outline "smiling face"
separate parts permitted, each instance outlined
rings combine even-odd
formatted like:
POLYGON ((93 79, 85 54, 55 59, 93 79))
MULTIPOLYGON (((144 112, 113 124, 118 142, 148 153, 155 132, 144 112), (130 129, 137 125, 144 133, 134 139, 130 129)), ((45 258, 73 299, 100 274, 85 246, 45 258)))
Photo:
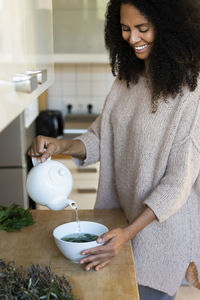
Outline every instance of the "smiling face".
POLYGON ((123 4, 121 5, 120 14, 120 19, 122 34, 123 39, 129 43, 131 47, 133 47, 136 56, 140 59, 145 60, 146 63, 152 49, 153 43, 155 39, 155 30, 153 24, 147 20, 147 18, 142 15, 139 10, 132 5, 130 4, 123 4))

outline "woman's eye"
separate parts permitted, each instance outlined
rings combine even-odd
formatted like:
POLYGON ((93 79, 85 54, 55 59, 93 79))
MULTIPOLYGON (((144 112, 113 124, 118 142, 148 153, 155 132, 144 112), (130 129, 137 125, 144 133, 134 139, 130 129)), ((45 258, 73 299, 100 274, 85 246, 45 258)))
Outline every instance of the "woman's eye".
POLYGON ((142 29, 138 30, 142 33, 144 33, 148 32, 149 29, 141 30, 142 29))
POLYGON ((127 31, 131 31, 129 30, 131 29, 122 27, 122 31, 129 32, 127 31))

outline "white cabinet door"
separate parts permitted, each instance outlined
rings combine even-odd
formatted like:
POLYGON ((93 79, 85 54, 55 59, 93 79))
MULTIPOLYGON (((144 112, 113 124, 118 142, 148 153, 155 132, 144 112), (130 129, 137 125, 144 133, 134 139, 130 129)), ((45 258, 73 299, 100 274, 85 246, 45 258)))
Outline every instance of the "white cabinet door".
POLYGON ((52 13, 52 0, 1 0, 0 3, 0 132, 12 121, 34 100, 45 90, 52 84, 54 76, 53 67, 53 36, 52 13), (42 74, 36 72, 43 70, 42 74), (24 76, 16 74, 26 74, 24 76), (14 78, 18 80, 14 82, 14 78))
POLYGON ((104 29, 105 13, 108 0, 69 0, 65 1, 61 0, 53 0, 54 28, 54 35, 55 37, 54 42, 55 54, 107 54, 104 43, 104 29))

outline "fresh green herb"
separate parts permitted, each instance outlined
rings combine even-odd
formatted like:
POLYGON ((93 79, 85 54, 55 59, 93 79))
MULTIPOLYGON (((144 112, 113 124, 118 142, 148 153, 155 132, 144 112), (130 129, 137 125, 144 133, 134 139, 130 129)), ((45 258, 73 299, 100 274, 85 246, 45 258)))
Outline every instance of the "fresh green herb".
POLYGON ((35 223, 33 220, 32 216, 29 209, 26 210, 20 207, 16 204, 15 203, 8 207, 0 205, 0 230, 4 230, 8 232, 12 232, 18 230, 19 230, 23 227, 31 225, 35 223))
POLYGON ((65 236, 62 238, 60 239, 67 242, 83 243, 86 242, 96 241, 98 237, 99 236, 91 234, 83 233, 80 234, 78 233, 74 234, 72 234, 65 236))
POLYGON ((15 266, 14 262, 5 263, 1 258, 0 261, 0 300, 6 300, 10 299, 15 300, 19 299, 28 300, 37 300, 41 299, 58 300, 77 300, 72 291, 72 287, 69 281, 63 276, 62 278, 54 274, 48 266, 43 269, 38 265, 32 265, 29 270, 24 270, 22 266, 17 268, 15 266))

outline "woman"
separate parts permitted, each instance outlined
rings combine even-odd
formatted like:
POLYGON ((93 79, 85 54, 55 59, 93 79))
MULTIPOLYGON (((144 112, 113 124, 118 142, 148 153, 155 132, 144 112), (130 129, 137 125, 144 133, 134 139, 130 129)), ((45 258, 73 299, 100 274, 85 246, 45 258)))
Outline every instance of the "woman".
POLYGON ((200 193, 199 189, 200 153, 200 82, 199 78, 200 66, 200 9, 198 1, 184 0, 109 0, 106 17, 105 36, 106 44, 109 51, 113 74, 118 75, 107 98, 101 114, 84 135, 75 140, 58 140, 41 136, 35 139, 29 154, 33 156, 40 156, 43 162, 51 155, 57 153, 66 153, 78 158, 82 166, 100 161, 100 177, 96 205, 96 209, 122 208, 129 222, 127 227, 114 229, 98 238, 98 242, 106 242, 106 245, 82 252, 90 255, 81 260, 87 270, 94 268, 98 270, 108 264, 111 258, 119 253, 125 243, 131 239, 132 243, 141 300, 175 299, 175 295, 191 262, 196 272, 200 270, 200 193))

